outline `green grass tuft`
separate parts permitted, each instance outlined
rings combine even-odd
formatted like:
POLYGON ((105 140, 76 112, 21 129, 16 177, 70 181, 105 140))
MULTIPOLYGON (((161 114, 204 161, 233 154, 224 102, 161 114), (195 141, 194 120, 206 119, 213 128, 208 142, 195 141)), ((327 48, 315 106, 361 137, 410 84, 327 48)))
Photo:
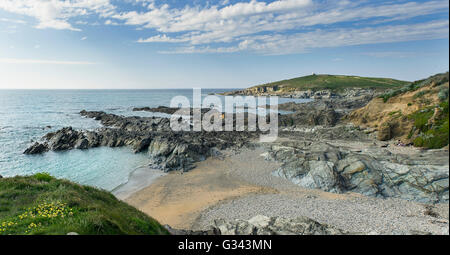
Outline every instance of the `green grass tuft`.
POLYGON ((42 181, 48 182, 52 180, 53 178, 49 173, 43 172, 41 173, 37 173, 34 175, 33 175, 37 180, 42 181))
POLYGON ((5 178, 0 179, 0 235, 34 234, 57 235, 64 235, 70 232, 93 235, 102 234, 110 235, 125 234, 168 234, 167 230, 155 220, 129 205, 115 198, 111 193, 91 187, 76 184, 66 180, 59 180, 46 173, 41 173, 32 176, 5 178))
POLYGON ((433 116, 435 107, 429 107, 425 109, 420 110, 408 116, 414 120, 414 130, 420 130, 419 135, 413 140, 414 146, 435 149, 441 148, 449 144, 449 100, 442 102, 438 106, 442 112, 440 114, 430 125, 429 120, 433 116))

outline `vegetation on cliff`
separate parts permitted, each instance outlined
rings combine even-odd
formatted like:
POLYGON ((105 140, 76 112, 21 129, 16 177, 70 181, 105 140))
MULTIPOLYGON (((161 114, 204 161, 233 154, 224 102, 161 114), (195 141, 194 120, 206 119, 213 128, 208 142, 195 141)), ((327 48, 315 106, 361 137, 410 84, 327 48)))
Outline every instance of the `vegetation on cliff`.
POLYGON ((100 234, 168 234, 167 230, 156 221, 133 207, 117 199, 110 193, 92 187, 76 184, 66 180, 61 180, 44 173, 40 173, 32 176, 5 178, 0 178, 0 235, 20 235, 24 234, 59 235, 64 235, 71 232, 93 235, 100 234))
POLYGON ((361 88, 384 89, 397 88, 409 83, 409 82, 386 78, 358 77, 360 76, 333 75, 321 74, 315 74, 306 76, 285 80, 264 84, 255 87, 276 87, 295 90, 323 90, 328 89, 334 91, 338 91, 347 88, 361 88))
POLYGON ((425 79, 413 82, 395 90, 392 90, 374 99, 364 107, 349 114, 346 118, 357 125, 369 128, 374 128, 378 131, 377 138, 381 140, 399 139, 404 143, 411 143, 419 147, 430 148, 432 149, 446 147, 449 143, 449 111, 448 107, 449 101, 449 72, 438 74, 425 79))
POLYGON ((409 138, 413 137, 415 132, 419 133, 415 137, 413 141, 414 145, 419 147, 434 148, 441 148, 449 144, 449 101, 447 97, 447 100, 434 107, 428 107, 424 109, 418 111, 408 116, 408 117, 414 121, 414 125, 409 134, 409 138))
MULTIPOLYGON (((415 91, 423 87, 428 86, 432 84, 436 84, 436 86, 438 86, 444 84, 449 81, 449 77, 448 72, 447 73, 441 74, 437 74, 430 77, 429 78, 416 81, 409 83, 404 86, 394 90, 392 90, 379 96, 385 103, 389 98, 408 92, 415 91)), ((443 89, 442 92, 440 90, 440 96, 442 100, 445 100, 448 96, 448 88, 445 94, 445 89, 443 89)), ((423 91, 414 95, 414 98, 418 98, 426 94, 427 92, 428 91, 423 91)))

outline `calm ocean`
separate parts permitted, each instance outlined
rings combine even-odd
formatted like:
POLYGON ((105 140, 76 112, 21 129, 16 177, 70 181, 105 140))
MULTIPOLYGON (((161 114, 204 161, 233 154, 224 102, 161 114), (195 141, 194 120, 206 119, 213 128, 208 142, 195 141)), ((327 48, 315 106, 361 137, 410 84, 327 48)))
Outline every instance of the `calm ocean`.
MULTIPOLYGON (((101 126, 96 120, 83 118, 78 114, 82 109, 101 111, 122 115, 161 116, 147 112, 133 112, 131 108, 144 106, 155 107, 162 105, 169 106, 171 98, 180 94, 192 99, 192 89, 168 89, 166 90, 0 90, 0 176, 29 175, 38 172, 47 172, 56 177, 68 179, 80 183, 99 187, 107 190, 111 190, 128 180, 129 174, 135 169, 146 164, 148 160, 145 153, 134 154, 129 148, 109 148, 103 147, 86 150, 75 150, 64 152, 50 152, 39 155, 23 155, 23 151, 34 141, 38 140, 48 132, 55 131, 63 127, 71 126, 76 129, 93 129, 101 126)), ((203 96, 212 93, 224 92, 232 89, 202 89, 203 96)), ((295 100, 292 99, 280 99, 279 103, 295 100)))

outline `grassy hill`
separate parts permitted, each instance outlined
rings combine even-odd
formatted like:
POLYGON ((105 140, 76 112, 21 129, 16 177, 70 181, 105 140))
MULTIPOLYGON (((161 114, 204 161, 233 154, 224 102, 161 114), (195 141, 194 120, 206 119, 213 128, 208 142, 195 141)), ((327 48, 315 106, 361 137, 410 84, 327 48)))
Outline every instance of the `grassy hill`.
POLYGON ((323 90, 321 89, 340 90, 346 88, 375 88, 386 89, 399 87, 409 83, 410 82, 386 78, 377 78, 353 76, 338 75, 315 74, 306 76, 285 80, 264 84, 255 87, 272 87, 277 86, 281 88, 288 88, 298 90, 323 90))
POLYGON ((87 235, 106 234, 168 234, 167 230, 156 221, 133 207, 117 199, 110 193, 92 187, 80 185, 64 180, 56 179, 44 173, 24 177, 0 178, 0 235, 33 234, 52 235, 65 235, 70 232, 87 235))

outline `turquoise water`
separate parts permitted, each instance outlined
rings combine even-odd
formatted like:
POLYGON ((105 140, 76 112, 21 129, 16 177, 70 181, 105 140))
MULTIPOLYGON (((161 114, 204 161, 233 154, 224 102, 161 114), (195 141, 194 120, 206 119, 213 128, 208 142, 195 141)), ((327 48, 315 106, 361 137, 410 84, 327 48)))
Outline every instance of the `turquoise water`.
MULTIPOLYGON (((48 132, 55 131, 63 127, 71 126, 76 129, 94 129, 100 127, 99 123, 92 119, 83 118, 78 114, 82 109, 101 111, 122 115, 157 116, 162 115, 145 112, 133 112, 131 108, 144 106, 155 107, 162 105, 168 106, 172 97, 182 95, 192 99, 192 90, 187 89, 179 90, 0 90, 0 176, 29 175, 38 172, 48 172, 54 176, 71 180, 80 183, 99 187, 107 190, 111 190, 128 180, 129 174, 135 169, 146 164, 148 159, 145 153, 134 154, 129 148, 108 148, 104 147, 86 150, 75 150, 64 152, 50 152, 39 155, 24 155, 23 152, 33 141, 37 141, 48 132)), ((208 94, 227 91, 231 89, 202 89, 203 97, 208 94)), ((290 101, 303 101, 291 99, 279 99, 279 103, 290 101)))

